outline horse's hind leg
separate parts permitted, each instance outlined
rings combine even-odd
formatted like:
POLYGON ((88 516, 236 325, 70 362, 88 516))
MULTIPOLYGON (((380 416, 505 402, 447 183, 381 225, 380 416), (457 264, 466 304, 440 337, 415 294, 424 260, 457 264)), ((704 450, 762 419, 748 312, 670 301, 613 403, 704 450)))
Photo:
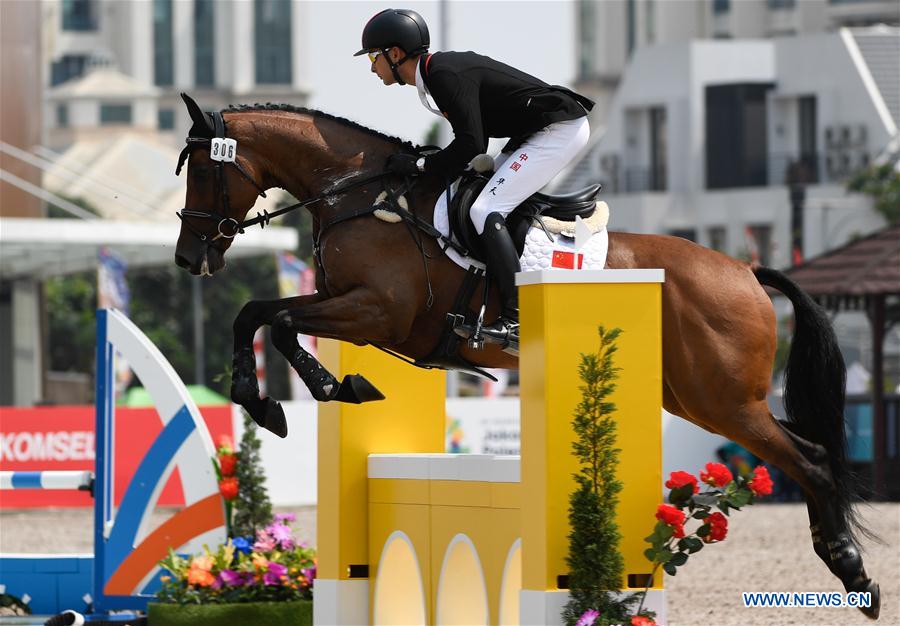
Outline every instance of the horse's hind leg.
POLYGON ((823 445, 806 440, 772 416, 765 401, 756 401, 739 409, 735 419, 725 423, 717 421, 722 434, 743 446, 759 457, 778 467, 799 484, 806 494, 813 538, 813 546, 816 553, 842 582, 846 591, 871 592, 871 607, 859 607, 868 617, 877 618, 880 601, 878 585, 867 576, 859 550, 851 537, 840 513, 835 507, 836 487, 831 472, 828 453, 823 445))
MULTIPOLYGON (((779 419, 773 415, 772 417, 785 432, 794 444, 809 461, 817 465, 827 464, 827 452, 823 446, 813 443, 805 439, 796 432, 796 425, 786 420, 779 419)), ((813 499, 806 497, 807 506, 814 551, 830 570, 834 573, 830 556, 826 543, 822 537, 819 514, 813 499)))
MULTIPOLYGON (((866 573, 860 551, 847 527, 845 519, 835 507, 830 499, 818 506, 808 499, 808 510, 813 546, 816 553, 834 575, 842 581, 847 591, 866 592, 871 593, 871 607, 859 607, 870 618, 877 619, 880 608, 880 589, 877 583, 870 579, 866 573)), ((824 447, 806 440, 796 432, 797 426, 789 421, 775 420, 788 435, 803 455, 816 465, 828 469, 828 454, 824 447)))

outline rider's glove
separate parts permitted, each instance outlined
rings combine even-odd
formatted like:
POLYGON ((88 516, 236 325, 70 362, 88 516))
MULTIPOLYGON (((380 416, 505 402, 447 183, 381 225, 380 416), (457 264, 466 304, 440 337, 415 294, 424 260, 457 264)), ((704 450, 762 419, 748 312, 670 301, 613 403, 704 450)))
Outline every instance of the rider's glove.
POLYGON ((418 156, 414 155, 402 153, 397 153, 389 156, 386 163, 386 171, 405 176, 416 176, 421 173, 417 165, 418 156))

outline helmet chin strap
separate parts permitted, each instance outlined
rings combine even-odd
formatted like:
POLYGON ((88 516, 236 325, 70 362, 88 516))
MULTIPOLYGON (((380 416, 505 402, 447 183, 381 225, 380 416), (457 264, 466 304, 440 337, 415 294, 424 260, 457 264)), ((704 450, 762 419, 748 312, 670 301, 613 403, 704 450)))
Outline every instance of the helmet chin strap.
POLYGON ((407 54, 395 63, 390 61, 390 57, 388 54, 388 50, 384 50, 385 55, 390 64, 390 68, 395 79, 400 85, 405 85, 407 84, 402 78, 398 70, 399 66, 411 58, 409 54, 407 54))

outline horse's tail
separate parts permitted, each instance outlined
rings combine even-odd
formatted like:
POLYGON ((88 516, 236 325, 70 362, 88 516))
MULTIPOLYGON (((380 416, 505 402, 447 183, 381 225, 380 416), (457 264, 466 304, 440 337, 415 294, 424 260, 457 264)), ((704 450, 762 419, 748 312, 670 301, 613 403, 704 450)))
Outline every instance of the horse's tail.
POLYGON ((858 494, 859 486, 850 469, 847 456, 847 442, 844 423, 846 369, 832 325, 824 310, 794 282, 782 273, 769 268, 760 267, 753 270, 760 284, 772 287, 784 294, 793 304, 795 321, 793 338, 785 370, 784 387, 784 405, 788 420, 797 427, 798 434, 810 441, 820 444, 827 450, 830 467, 836 490, 834 502, 837 506, 849 532, 856 530, 868 536, 868 531, 860 524, 852 505, 858 494))

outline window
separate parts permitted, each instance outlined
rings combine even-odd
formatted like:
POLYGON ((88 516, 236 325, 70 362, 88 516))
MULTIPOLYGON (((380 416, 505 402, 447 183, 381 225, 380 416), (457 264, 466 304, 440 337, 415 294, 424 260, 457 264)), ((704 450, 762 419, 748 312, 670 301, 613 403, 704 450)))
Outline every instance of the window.
POLYGON ((214 4, 213 0, 195 0, 194 5, 195 72, 195 86, 213 86, 215 82, 215 70, 214 4))
POLYGON ((154 85, 169 86, 173 85, 174 66, 173 53, 173 19, 172 0, 153 0, 153 25, 154 47, 154 85))
POLYGON ((685 228, 683 229, 670 229, 667 233, 671 236, 682 238, 692 242, 696 242, 696 230, 689 228, 685 228))
POLYGON ((726 251, 727 241, 727 232, 725 226, 714 226, 709 228, 707 232, 708 236, 708 247, 712 249, 723 253, 726 251))
POLYGON ((95 31, 98 27, 98 13, 96 0, 63 0, 61 5, 62 13, 62 30, 67 31, 95 31))
POLYGON ((171 130, 175 128, 175 109, 159 109, 158 114, 158 130, 171 130))
POLYGON ((52 63, 51 72, 51 86, 55 86, 84 74, 88 59, 87 55, 65 55, 58 60, 52 63))
POLYGON ((745 230, 750 261, 766 266, 771 266, 772 236, 772 229, 771 225, 748 225, 745 230))
POLYGON ((708 189, 765 186, 768 181, 768 169, 766 111, 766 92, 772 88, 771 84, 739 83, 707 86, 705 96, 705 112, 706 185, 708 189))
POLYGON ((579 5, 579 73, 581 77, 591 77, 595 72, 595 65, 597 56, 596 43, 596 9, 595 0, 581 0, 579 5))
POLYGON ((712 8, 715 15, 718 15, 728 13, 730 10, 730 0, 713 0, 712 8))
POLYGON ((68 104, 58 104, 56 108, 56 122, 58 128, 66 128, 69 126, 68 111, 68 104))
POLYGON ((655 30, 656 8, 655 4, 653 0, 647 0, 645 6, 646 13, 645 16, 645 36, 647 45, 652 45, 655 41, 655 30))
POLYGON ((292 80, 291 33, 291 0, 254 0, 255 68, 256 84, 290 84, 292 80))
POLYGON ((132 106, 129 104, 101 104, 100 113, 100 125, 130 124, 132 120, 132 106))
POLYGON ((627 56, 630 57, 636 44, 636 31, 637 27, 636 22, 636 11, 635 0, 627 0, 627 56))
POLYGON ((666 109, 662 107, 649 108, 650 134, 650 173, 649 188, 653 191, 665 191, 667 187, 667 122, 666 109))

